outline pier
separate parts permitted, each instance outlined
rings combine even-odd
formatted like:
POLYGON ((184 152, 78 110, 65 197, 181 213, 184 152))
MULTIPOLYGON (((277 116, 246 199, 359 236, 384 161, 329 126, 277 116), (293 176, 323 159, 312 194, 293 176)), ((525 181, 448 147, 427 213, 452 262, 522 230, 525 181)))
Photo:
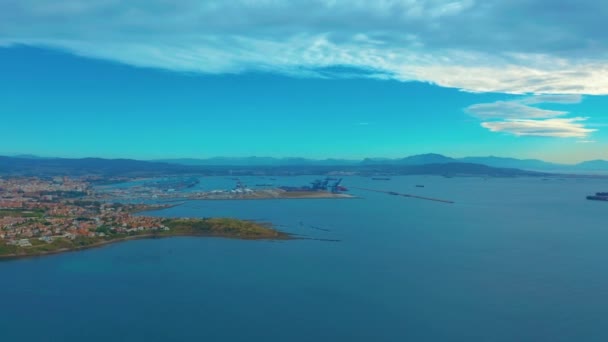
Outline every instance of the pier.
POLYGON ((454 201, 436 198, 422 196, 397 192, 373 189, 357 187, 350 186, 350 188, 355 189, 375 192, 398 196, 414 198, 424 200, 432 201, 449 204, 454 204, 455 202, 454 201))

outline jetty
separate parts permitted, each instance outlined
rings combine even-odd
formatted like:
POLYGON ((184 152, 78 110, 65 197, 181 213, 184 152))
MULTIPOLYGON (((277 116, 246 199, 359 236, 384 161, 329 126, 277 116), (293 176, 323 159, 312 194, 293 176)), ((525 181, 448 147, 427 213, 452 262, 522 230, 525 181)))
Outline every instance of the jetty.
POLYGON ((374 189, 365 188, 357 187, 350 186, 351 189, 355 189, 374 192, 389 194, 390 195, 406 197, 418 199, 438 202, 442 203, 451 204, 455 203, 454 201, 443 199, 428 197, 411 194, 395 192, 396 191, 390 191, 374 189))

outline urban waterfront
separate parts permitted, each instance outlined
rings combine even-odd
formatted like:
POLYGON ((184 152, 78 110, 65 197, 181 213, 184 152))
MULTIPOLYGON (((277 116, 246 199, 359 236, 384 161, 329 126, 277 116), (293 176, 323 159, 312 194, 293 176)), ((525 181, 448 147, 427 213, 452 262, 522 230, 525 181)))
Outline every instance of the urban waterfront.
MULTIPOLYGON (((170 340, 273 341, 606 341, 608 334, 602 328, 608 302, 608 275, 603 270, 608 251, 607 203, 585 200, 586 194, 608 190, 607 180, 586 178, 449 178, 429 176, 412 176, 380 181, 357 177, 345 178, 345 185, 451 199, 455 204, 445 204, 358 190, 349 191, 360 199, 344 200, 315 199, 291 200, 192 201, 151 214, 161 217, 232 217, 273 223, 278 230, 317 240, 247 241, 216 238, 175 238, 131 241, 90 250, 36 258, 0 262, 1 288, 4 309, 0 315, 0 337, 7 341, 165 341, 170 340)), ((199 187, 211 190, 231 183, 230 179, 202 178, 199 187)), ((280 178, 280 182, 300 184, 313 177, 280 178)))

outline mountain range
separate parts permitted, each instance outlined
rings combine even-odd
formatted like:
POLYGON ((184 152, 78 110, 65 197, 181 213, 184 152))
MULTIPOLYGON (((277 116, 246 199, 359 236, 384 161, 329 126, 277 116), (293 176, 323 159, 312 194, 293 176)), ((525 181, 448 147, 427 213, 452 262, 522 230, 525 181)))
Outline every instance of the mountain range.
POLYGON ((460 163, 466 163, 479 164, 499 168, 512 168, 532 171, 555 172, 586 172, 593 171, 608 172, 608 160, 595 160, 574 164, 561 164, 548 162, 536 159, 520 159, 491 156, 483 157, 475 157, 453 158, 438 154, 431 153, 410 156, 396 159, 382 158, 367 158, 362 160, 330 159, 283 158, 263 157, 243 157, 239 158, 219 157, 204 159, 167 159, 154 161, 174 164, 200 166, 275 166, 301 165, 336 166, 377 165, 414 165, 460 163))
POLYGON ((561 174, 569 173, 574 174, 608 174, 608 161, 596 160, 573 165, 556 164, 534 159, 522 159, 493 157, 478 157, 452 158, 438 154, 422 154, 396 159, 369 158, 362 160, 353 160, 331 159, 319 160, 300 158, 286 158, 256 157, 234 158, 221 157, 205 159, 174 159, 147 161, 126 159, 83 158, 79 159, 59 158, 45 158, 28 155, 8 157, 0 157, 0 174, 13 175, 95 175, 137 177, 177 174, 226 175, 295 175, 330 174, 334 173, 367 175, 382 174, 490 175, 495 176, 545 175, 550 173, 561 174))
POLYGON ((0 157, 0 175, 43 176, 58 176, 67 175, 78 176, 131 177, 149 177, 192 174, 212 176, 243 176, 247 175, 262 176, 318 175, 355 174, 364 176, 381 175, 415 175, 425 174, 429 175, 460 176, 469 175, 507 177, 518 176, 541 176, 545 173, 508 168, 498 168, 480 164, 464 162, 447 162, 435 156, 418 156, 407 161, 394 162, 386 161, 350 161, 330 160, 318 161, 302 159, 243 158, 245 159, 216 158, 209 160, 180 160, 189 165, 180 164, 176 161, 145 161, 126 159, 83 158, 79 159, 55 158, 33 158, 29 156, 18 157, 0 157))

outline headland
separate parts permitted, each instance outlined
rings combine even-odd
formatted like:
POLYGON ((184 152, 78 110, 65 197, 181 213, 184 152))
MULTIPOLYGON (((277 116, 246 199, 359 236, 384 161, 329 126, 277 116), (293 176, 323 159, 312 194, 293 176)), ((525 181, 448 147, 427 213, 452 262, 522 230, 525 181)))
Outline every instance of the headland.
POLYGON ((276 230, 268 224, 229 218, 170 218, 145 215, 147 211, 167 209, 175 204, 160 204, 124 203, 92 200, 96 197, 96 192, 86 181, 65 178, 57 179, 28 178, 0 179, 0 258, 5 259, 46 255, 97 247, 117 242, 145 238, 159 238, 179 236, 195 236, 216 237, 253 240, 282 240, 291 239, 290 235, 276 230))

